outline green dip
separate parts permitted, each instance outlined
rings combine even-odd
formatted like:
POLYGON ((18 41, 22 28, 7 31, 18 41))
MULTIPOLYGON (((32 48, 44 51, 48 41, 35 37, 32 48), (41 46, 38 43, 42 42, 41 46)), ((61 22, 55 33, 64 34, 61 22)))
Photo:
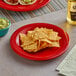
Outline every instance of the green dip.
POLYGON ((24 2, 28 2, 28 3, 32 1, 33 0, 23 0, 24 2))
POLYGON ((0 18, 0 29, 4 29, 5 28, 9 25, 9 21, 6 19, 0 18))

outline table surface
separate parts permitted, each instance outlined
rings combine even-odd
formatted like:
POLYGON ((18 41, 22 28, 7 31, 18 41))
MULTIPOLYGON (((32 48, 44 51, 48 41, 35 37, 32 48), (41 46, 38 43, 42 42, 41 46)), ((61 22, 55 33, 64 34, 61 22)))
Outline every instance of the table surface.
POLYGON ((26 20, 12 24, 7 35, 1 38, 0 39, 0 76, 59 76, 57 71, 55 71, 56 68, 62 61, 66 56, 71 49, 76 43, 76 26, 73 26, 66 24, 66 11, 65 9, 60 11, 59 11, 51 13, 52 14, 47 14, 42 16, 33 18, 29 20, 26 20), (70 42, 68 50, 61 56, 57 58, 52 60, 42 61, 34 61, 26 59, 23 58, 14 53, 10 46, 10 38, 13 32, 17 29, 22 26, 30 23, 34 23, 35 21, 35 23, 40 22, 51 23, 57 25, 62 28, 66 31, 68 32, 70 38, 70 42))

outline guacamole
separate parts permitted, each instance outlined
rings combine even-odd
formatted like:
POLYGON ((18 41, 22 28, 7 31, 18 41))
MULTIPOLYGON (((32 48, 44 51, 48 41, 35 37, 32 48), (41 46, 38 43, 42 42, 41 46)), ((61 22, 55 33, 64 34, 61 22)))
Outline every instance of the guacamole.
POLYGON ((5 19, 1 18, 0 19, 0 29, 4 29, 5 28, 9 25, 9 21, 5 19))
POLYGON ((28 2, 28 3, 32 1, 33 0, 23 0, 24 2, 28 2))

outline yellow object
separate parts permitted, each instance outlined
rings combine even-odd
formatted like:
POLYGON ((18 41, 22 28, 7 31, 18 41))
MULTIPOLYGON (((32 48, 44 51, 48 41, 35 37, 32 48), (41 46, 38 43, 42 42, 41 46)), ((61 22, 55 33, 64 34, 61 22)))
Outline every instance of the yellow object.
POLYGON ((0 29, 2 29, 6 28, 9 24, 8 20, 1 18, 0 19, 0 29))
POLYGON ((68 24, 76 25, 76 0, 68 0, 68 8, 67 21, 70 23, 68 24))
POLYGON ((49 47, 60 47, 59 39, 60 41, 61 37, 58 36, 58 32, 56 32, 52 29, 42 28, 37 28, 39 27, 36 28, 33 30, 27 32, 27 34, 24 34, 20 33, 20 34, 21 48, 22 46, 23 50, 26 50, 28 52, 36 52, 42 49, 49 47))

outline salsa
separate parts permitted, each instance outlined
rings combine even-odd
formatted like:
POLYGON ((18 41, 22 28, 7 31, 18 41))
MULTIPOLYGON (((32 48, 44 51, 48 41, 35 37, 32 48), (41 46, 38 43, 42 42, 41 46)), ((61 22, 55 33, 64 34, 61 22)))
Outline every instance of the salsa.
POLYGON ((7 0, 8 2, 13 3, 17 3, 19 1, 17 0, 7 0))
POLYGON ((9 25, 9 21, 5 19, 0 18, 0 29, 4 29, 5 28, 9 25))

